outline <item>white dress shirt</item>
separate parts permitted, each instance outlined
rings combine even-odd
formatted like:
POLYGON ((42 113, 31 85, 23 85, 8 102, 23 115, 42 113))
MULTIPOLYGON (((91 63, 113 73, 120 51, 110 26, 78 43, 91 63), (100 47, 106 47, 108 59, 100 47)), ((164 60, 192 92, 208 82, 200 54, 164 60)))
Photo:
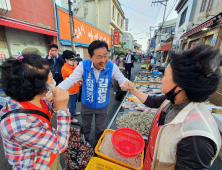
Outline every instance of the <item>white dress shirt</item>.
POLYGON ((126 63, 131 63, 131 55, 128 54, 126 58, 126 63))
MULTIPOLYGON (((80 80, 82 79, 84 69, 83 68, 83 64, 81 61, 79 64, 70 76, 60 83, 58 86, 59 87, 65 90, 67 90, 75 84, 80 80)), ((129 80, 127 79, 126 79, 119 69, 116 64, 113 64, 112 77, 112 79, 116 79, 117 80, 119 84, 122 84, 129 80)), ((93 71, 96 79, 96 82, 98 82, 99 77, 102 70, 97 70, 94 66, 92 62, 91 69, 92 67, 93 71)))

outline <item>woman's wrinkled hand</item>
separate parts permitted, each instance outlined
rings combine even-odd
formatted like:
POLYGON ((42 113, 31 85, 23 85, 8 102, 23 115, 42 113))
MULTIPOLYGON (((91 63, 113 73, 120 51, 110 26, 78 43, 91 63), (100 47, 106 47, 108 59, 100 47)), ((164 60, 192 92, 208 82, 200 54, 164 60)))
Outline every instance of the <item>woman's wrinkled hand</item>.
POLYGON ((54 104, 56 108, 56 110, 63 110, 67 109, 69 100, 69 95, 68 91, 66 91, 58 87, 55 87, 52 92, 53 94, 54 100, 54 104))

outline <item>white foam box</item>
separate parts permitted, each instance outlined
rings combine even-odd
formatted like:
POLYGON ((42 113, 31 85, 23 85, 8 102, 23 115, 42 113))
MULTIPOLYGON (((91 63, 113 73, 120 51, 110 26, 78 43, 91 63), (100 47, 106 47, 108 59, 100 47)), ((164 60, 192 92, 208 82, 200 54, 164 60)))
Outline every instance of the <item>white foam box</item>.
MULTIPOLYGON (((222 115, 213 113, 212 114, 216 121, 221 134, 222 134, 222 115)), ((222 107, 218 106, 208 105, 206 105, 207 107, 210 111, 211 113, 212 108, 221 109, 222 109, 222 107)))
POLYGON ((222 115, 213 113, 212 114, 216 121, 219 129, 222 135, 222 115))

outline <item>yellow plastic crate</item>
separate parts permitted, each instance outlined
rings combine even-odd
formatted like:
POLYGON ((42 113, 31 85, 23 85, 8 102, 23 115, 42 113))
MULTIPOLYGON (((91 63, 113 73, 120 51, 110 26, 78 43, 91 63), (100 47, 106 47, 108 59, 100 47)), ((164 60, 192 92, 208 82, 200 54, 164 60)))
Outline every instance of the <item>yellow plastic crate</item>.
POLYGON ((97 155, 99 157, 114 163, 117 164, 118 164, 124 167, 135 170, 141 170, 143 166, 144 152, 144 150, 141 155, 140 166, 138 167, 133 166, 124 162, 120 161, 106 155, 99 152, 98 149, 102 140, 107 132, 113 133, 116 131, 111 129, 106 129, 103 133, 98 142, 95 148, 95 152, 97 155))
POLYGON ((102 159, 97 157, 93 157, 92 160, 91 158, 85 170, 129 170, 129 169, 124 167, 108 161, 102 159))

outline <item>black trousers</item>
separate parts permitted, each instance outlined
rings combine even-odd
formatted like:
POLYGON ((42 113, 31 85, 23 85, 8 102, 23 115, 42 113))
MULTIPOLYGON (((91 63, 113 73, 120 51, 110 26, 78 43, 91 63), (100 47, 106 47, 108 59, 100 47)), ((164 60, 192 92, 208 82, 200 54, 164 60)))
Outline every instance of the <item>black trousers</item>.
POLYGON ((127 72, 128 76, 127 78, 130 80, 131 76, 131 65, 132 67, 131 63, 125 63, 125 71, 127 72))
POLYGON ((56 86, 63 81, 63 78, 58 74, 60 73, 55 73, 54 79, 56 82, 56 86))
POLYGON ((94 109, 85 105, 82 102, 81 107, 81 111, 82 123, 84 128, 84 132, 85 140, 89 142, 90 142, 93 147, 93 149, 96 145, 102 134, 105 129, 106 117, 107 119, 108 111, 108 105, 104 107, 96 109, 94 109), (90 141, 90 135, 92 124, 93 114, 95 114, 95 132, 94 141, 90 141))

